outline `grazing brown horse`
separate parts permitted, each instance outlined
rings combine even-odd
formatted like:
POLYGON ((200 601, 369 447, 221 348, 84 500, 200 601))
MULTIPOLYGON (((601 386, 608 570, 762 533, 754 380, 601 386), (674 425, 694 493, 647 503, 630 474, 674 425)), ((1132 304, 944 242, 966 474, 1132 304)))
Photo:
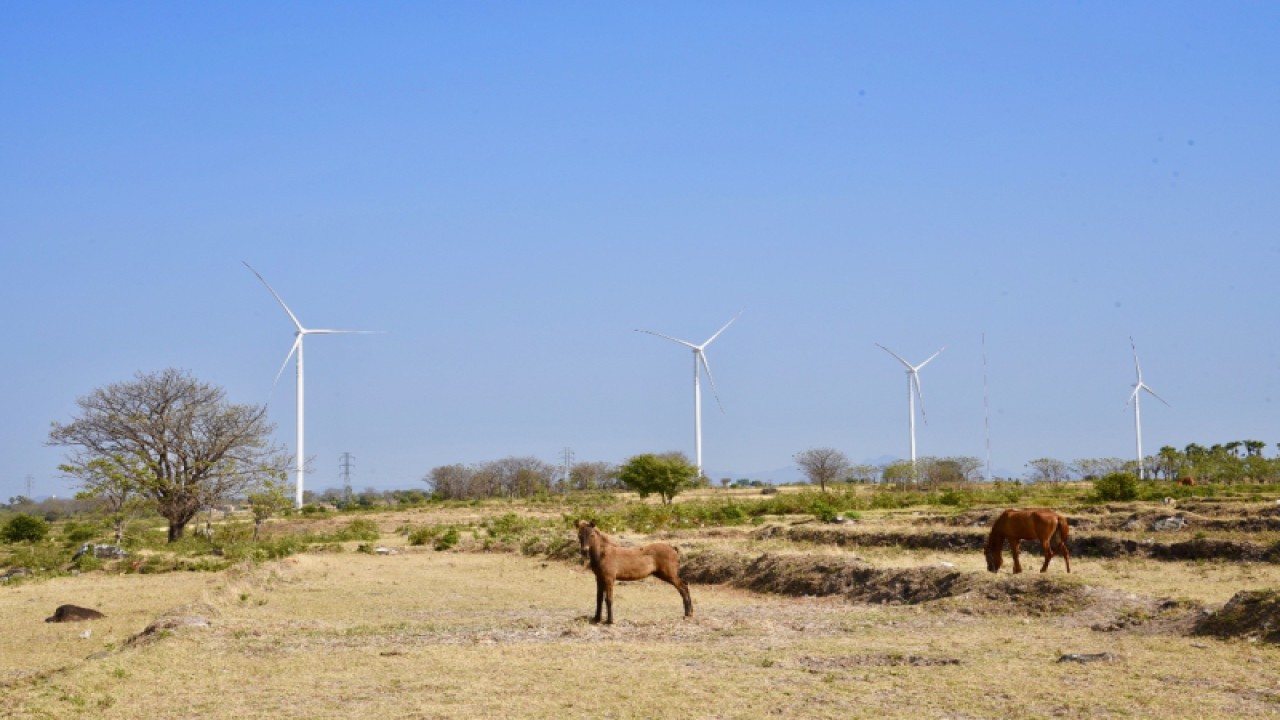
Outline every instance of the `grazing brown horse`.
POLYGON ((1010 547, 1015 573, 1023 572, 1019 560, 1019 544, 1022 539, 1037 540, 1040 544, 1045 558, 1040 572, 1046 572, 1054 553, 1054 545, 1058 548, 1066 565, 1066 571, 1070 573, 1069 553, 1066 542, 1069 534, 1067 518, 1052 510, 1044 509, 1027 510, 1005 510, 994 522, 985 546, 985 552, 988 570, 993 573, 997 573, 1003 562, 1002 552, 1006 541, 1010 547))
POLYGON ((602 602, 607 604, 607 624, 613 624, 613 589, 615 581, 632 581, 644 579, 652 575, 674 586, 682 596, 685 618, 693 615, 693 607, 687 584, 678 574, 679 551, 674 547, 665 543, 652 543, 639 548, 627 548, 619 546, 596 528, 594 522, 579 520, 577 524, 581 553, 588 558, 596 580, 596 612, 592 622, 601 622, 602 602))

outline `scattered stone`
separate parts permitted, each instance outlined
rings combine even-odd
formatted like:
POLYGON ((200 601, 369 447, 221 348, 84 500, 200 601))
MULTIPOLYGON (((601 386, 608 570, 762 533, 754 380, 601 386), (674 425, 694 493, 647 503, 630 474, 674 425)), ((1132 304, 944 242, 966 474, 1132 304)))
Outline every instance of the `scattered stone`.
POLYGON ((170 616, 162 618, 150 624, 141 632, 131 637, 126 642, 127 646, 156 639, 163 636, 165 632, 184 627, 208 628, 210 624, 209 620, 202 616, 170 616))
POLYGON ((1151 530, 1159 532, 1176 531, 1184 529, 1186 525, 1185 517, 1181 515, 1161 517, 1153 521, 1151 525, 1151 530))
POLYGON ((857 667, 893 667, 898 666, 929 667, 959 665, 963 662, 956 658, 937 658, 906 654, 889 653, 891 654, 875 654, 825 657, 803 656, 797 659, 799 664, 811 670, 822 670, 845 669, 857 667))
POLYGON ((1096 662, 1111 662, 1118 661, 1120 657, 1108 652, 1101 653, 1079 654, 1063 654, 1057 661, 1058 663, 1069 662, 1085 663, 1096 662))
POLYGON ((394 555, 398 554, 398 551, 384 546, 379 546, 374 549, 375 554, 382 555, 394 555))
POLYGON ((70 604, 66 604, 58 607, 52 616, 46 618, 45 622, 50 623, 72 622, 99 619, 106 616, 98 611, 90 608, 86 608, 70 604))
POLYGON ((86 554, 90 554, 94 557, 101 559, 122 559, 128 556, 129 553, 119 546, 110 544, 104 544, 86 543, 73 555, 72 562, 76 561, 82 556, 86 554))
POLYGON ((31 576, 32 574, 29 568, 23 567, 11 567, 2 574, 0 574, 0 582, 7 582, 14 578, 27 577, 31 576))

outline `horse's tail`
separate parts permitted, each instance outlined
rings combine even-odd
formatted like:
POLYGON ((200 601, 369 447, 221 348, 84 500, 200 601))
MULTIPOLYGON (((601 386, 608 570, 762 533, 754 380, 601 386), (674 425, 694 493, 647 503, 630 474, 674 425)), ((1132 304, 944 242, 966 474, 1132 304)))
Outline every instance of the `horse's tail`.
POLYGON ((1065 545, 1069 537, 1069 525, 1066 517, 1059 514, 1056 519, 1056 526, 1050 540, 1051 547, 1056 544, 1065 545))

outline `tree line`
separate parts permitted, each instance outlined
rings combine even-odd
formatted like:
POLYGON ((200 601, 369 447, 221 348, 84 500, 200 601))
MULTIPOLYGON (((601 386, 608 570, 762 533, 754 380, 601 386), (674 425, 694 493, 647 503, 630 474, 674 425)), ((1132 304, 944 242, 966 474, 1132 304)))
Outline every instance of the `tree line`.
MULTIPOLYGON (((1226 484, 1246 482, 1280 482, 1280 455, 1270 458, 1263 455, 1268 443, 1256 440, 1241 440, 1207 446, 1192 442, 1181 449, 1166 444, 1156 454, 1143 458, 1142 476, 1164 481, 1226 484)), ((1093 480, 1117 473, 1139 474, 1137 459, 1105 458, 1088 458, 1068 462, 1052 458, 1040 458, 1027 463, 1026 478, 1033 481, 1093 480)))

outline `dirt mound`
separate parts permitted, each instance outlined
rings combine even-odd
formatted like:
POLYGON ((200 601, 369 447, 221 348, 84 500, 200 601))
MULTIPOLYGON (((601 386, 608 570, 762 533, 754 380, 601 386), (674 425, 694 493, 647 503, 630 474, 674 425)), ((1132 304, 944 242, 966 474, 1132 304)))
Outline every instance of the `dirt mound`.
MULTIPOLYGON (((1148 557, 1161 560, 1218 560, 1260 562, 1280 562, 1280 545, 1265 546, 1250 542, 1200 538, 1174 543, 1156 542, 1148 539, 1138 540, 1102 534, 1078 533, 1071 535, 1068 545, 1072 555, 1084 557, 1148 557)), ((797 542, 844 547, 893 547, 947 551, 978 551, 985 546, 986 532, 970 530, 937 530, 929 532, 879 531, 854 528, 807 525, 792 526, 767 526, 752 533, 753 540, 782 539, 797 542)), ((1144 529, 1149 529, 1149 523, 1177 516, 1169 513, 1151 513, 1144 517, 1131 514, 1126 517, 1141 517, 1144 529)), ((1021 542, 1021 550, 1031 555, 1041 555, 1039 544, 1030 540, 1021 542)))
POLYGON ((1055 577, 1005 577, 994 579, 941 567, 877 568, 855 559, 825 556, 789 555, 767 553, 754 558, 746 555, 707 551, 686 558, 680 573, 688 582, 713 584, 727 583, 752 591, 794 596, 842 596, 852 601, 885 604, 917 604, 957 598, 967 598, 956 603, 958 610, 980 598, 986 610, 1046 615, 1078 611, 1091 601, 1088 590, 1077 582, 1055 577))
POLYGON ((934 517, 928 517, 917 520, 916 524, 924 525, 929 524, 939 524, 956 527, 982 527, 989 528, 1002 510, 996 509, 984 509, 982 510, 971 510, 940 518, 934 517))
POLYGON ((1197 634, 1221 637, 1240 637, 1257 638, 1269 643, 1280 643, 1280 591, 1270 590, 1239 592, 1218 611, 1208 614, 1196 624, 1195 630, 1197 634))
POLYGON ((986 533, 960 530, 942 530, 927 532, 882 532, 864 531, 857 528, 834 527, 810 525, 789 526, 769 526, 753 532, 752 538, 759 540, 779 538, 791 541, 825 545, 876 547, 900 547, 910 549, 967 550, 982 549, 986 540, 986 533))

